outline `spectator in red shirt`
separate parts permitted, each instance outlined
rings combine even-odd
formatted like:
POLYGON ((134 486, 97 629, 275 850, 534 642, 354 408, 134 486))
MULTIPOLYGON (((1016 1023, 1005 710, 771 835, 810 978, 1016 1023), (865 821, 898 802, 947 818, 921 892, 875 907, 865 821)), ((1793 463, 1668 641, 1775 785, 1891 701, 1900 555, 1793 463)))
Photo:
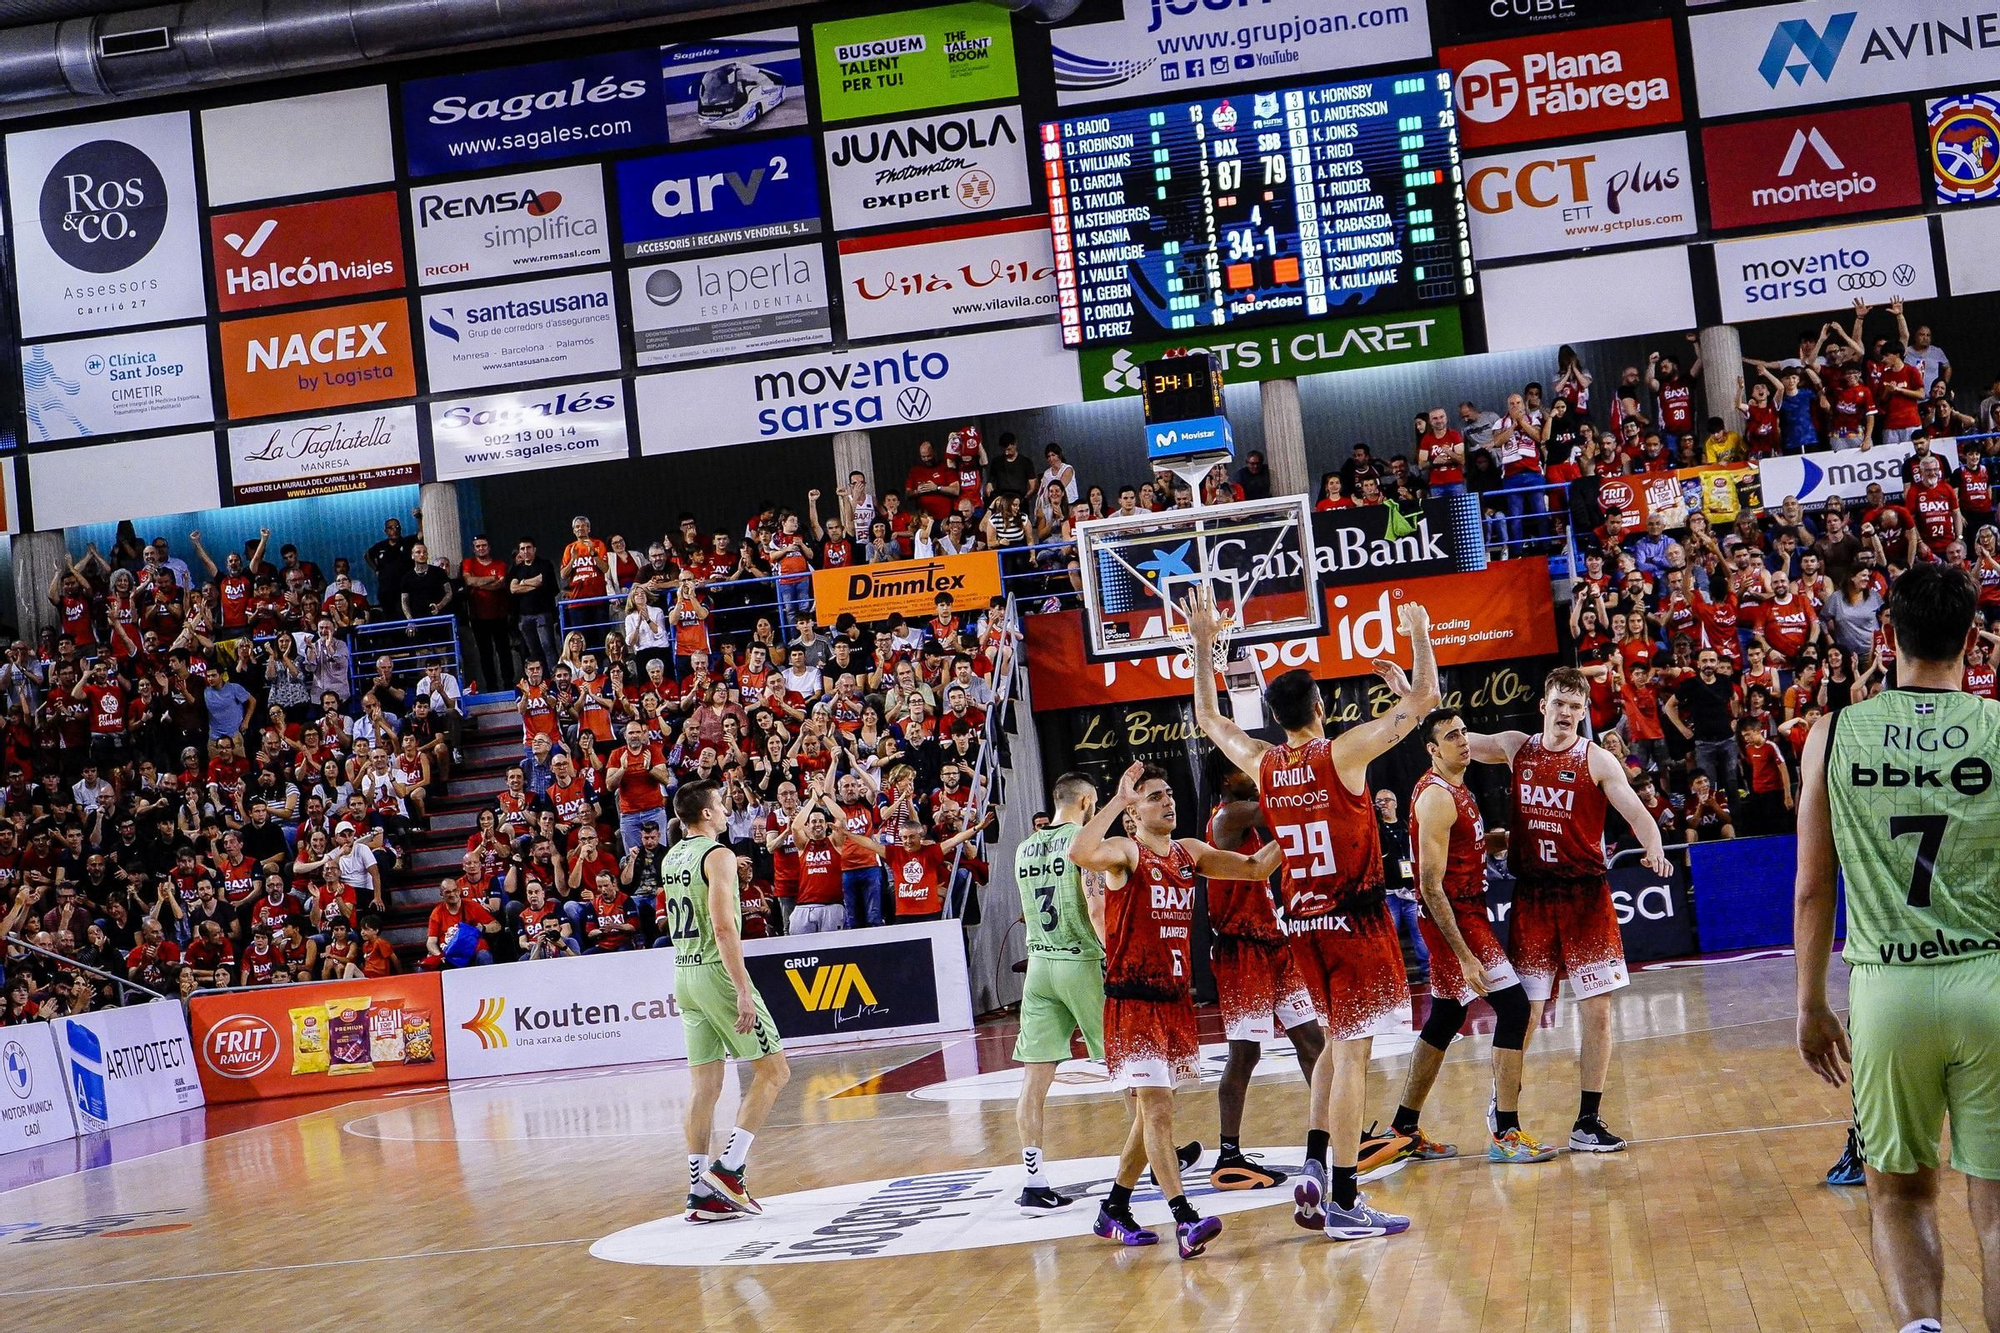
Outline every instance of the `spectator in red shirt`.
POLYGON ((1905 492, 1905 507, 1913 518, 1920 538, 1933 554, 1941 556, 1953 541, 1962 540, 1964 523, 1957 490, 1942 477, 1941 463, 1936 456, 1926 456, 1920 460, 1912 483, 1905 492))
POLYGON ((481 933, 471 964, 476 965, 491 964, 493 959, 485 936, 498 935, 500 925, 483 905, 466 898, 456 878, 446 878, 441 885, 441 901, 433 910, 428 921, 425 945, 426 956, 419 965, 428 971, 446 967, 444 949, 455 926, 466 925, 481 933))
POLYGON ((1857 448, 1866 449, 1870 447, 1878 413, 1875 395, 1863 380, 1863 367, 1858 363, 1851 363, 1844 367, 1842 386, 1830 401, 1832 445, 1835 449, 1857 448))
POLYGON ((833 827, 833 838, 845 850, 851 844, 887 862, 889 879, 895 894, 895 920, 900 923, 939 920, 942 914, 949 870, 949 853, 978 833, 977 827, 968 827, 941 842, 928 841, 922 823, 912 817, 899 821, 898 837, 887 846, 871 837, 850 835, 839 824, 833 827))
POLYGON ((661 746, 649 743, 645 724, 634 721, 626 724, 624 731, 625 744, 611 753, 605 767, 605 786, 616 794, 619 817, 619 835, 622 846, 633 847, 639 845, 641 825, 649 820, 665 827, 665 790, 671 778, 661 746))
POLYGON ((942 462, 932 441, 925 439, 918 444, 918 460, 907 475, 904 490, 914 504, 941 523, 953 510, 960 490, 959 470, 942 462))
POLYGON ((1909 442, 1921 428, 1920 408, 1924 395, 1923 371, 1905 362, 1901 343, 1890 343, 1883 347, 1880 386, 1885 443, 1898 444, 1909 442))
POLYGON ((798 849, 800 871, 796 904, 787 923, 787 934, 794 935, 840 930, 847 924, 841 856, 828 836, 832 818, 837 812, 820 782, 813 783, 809 798, 801 803, 790 827, 790 837, 798 849))
POLYGON ((1748 837, 1790 832, 1794 807, 1790 774, 1780 748, 1767 738, 1762 721, 1753 717, 1744 717, 1737 722, 1749 792, 1741 809, 1743 831, 1748 837))
POLYGON ((596 873, 590 900, 584 912, 584 953, 618 952, 630 948, 638 926, 636 913, 629 897, 619 890, 617 876, 613 871, 599 869, 596 873))

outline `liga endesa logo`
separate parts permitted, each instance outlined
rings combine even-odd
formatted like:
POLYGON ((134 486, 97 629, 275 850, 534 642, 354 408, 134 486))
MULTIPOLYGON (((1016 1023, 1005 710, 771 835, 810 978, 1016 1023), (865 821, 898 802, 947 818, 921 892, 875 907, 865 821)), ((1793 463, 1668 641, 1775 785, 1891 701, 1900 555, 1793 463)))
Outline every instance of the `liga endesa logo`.
POLYGON ((1455 96, 1468 146, 1474 147, 1662 123, 1681 119, 1681 107, 1671 23, 1658 20, 1569 33, 1442 49, 1439 60, 1454 70, 1455 96))

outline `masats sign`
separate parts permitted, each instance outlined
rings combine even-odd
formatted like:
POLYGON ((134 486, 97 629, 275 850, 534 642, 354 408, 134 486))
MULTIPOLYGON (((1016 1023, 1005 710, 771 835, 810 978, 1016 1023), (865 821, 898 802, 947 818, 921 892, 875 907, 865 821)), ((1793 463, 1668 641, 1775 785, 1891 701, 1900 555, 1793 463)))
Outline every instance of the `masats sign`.
POLYGON ((1982 0, 1946 0, 1915 7, 1893 0, 1808 0, 1804 3, 1781 4, 1690 16, 1689 27, 1702 114, 1710 117, 1796 106, 1808 106, 1938 88, 1971 87, 1991 80, 2000 58, 2000 13, 1982 0))
POLYGON ((1900 104, 1821 112, 1705 128, 1703 136, 1712 224, 1718 228, 1746 227, 1892 208, 1914 207, 1922 203, 1908 109, 1900 104))
POLYGON ((1696 230, 1693 188, 1685 134, 1677 132, 1472 158, 1463 163, 1472 243, 1475 256, 1482 260, 1689 234, 1696 230))
POLYGON ((602 173, 595 165, 537 171, 411 190, 411 215, 415 234, 419 283, 426 285, 521 275, 544 269, 606 262, 610 253, 602 173))
MULTIPOLYGON (((1352 585, 1325 590, 1327 631, 1318 637, 1249 646, 1265 676, 1295 667, 1321 680, 1370 674, 1374 659, 1408 653, 1398 642, 1395 628, 1400 604, 1415 599, 1429 610, 1437 662, 1443 666, 1543 655, 1557 651, 1552 594, 1545 580, 1546 560, 1533 559, 1475 572, 1352 585)), ((1191 691, 1190 663, 1183 653, 1089 663, 1080 611, 1030 616, 1025 622, 1033 695, 1037 709, 1085 707, 1111 702, 1132 702, 1185 695, 1191 691)))
POLYGON ((1473 148, 1670 123, 1683 118, 1672 26, 1667 19, 1443 49, 1438 59, 1454 73, 1455 93, 1466 145, 1473 148))
POLYGON ((825 135, 825 162, 834 223, 840 229, 868 228, 938 217, 958 217, 1023 208, 1032 203, 1020 107, 1010 106, 849 128, 825 135))
POLYGON ((404 285, 401 229, 397 197, 387 192, 218 215, 209 219, 210 250, 213 257, 216 309, 226 312, 305 302, 398 288, 404 285))
POLYGON ((402 87, 402 107, 409 174, 419 176, 602 153, 665 142, 667 125, 660 57, 655 50, 637 50, 411 81, 402 87))

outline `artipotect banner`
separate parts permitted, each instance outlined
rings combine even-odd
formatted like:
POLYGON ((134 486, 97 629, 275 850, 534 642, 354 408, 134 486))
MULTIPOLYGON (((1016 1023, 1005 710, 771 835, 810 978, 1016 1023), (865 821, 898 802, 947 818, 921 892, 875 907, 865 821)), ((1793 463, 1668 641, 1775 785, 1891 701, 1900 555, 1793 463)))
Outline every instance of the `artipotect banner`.
POLYGON ((178 1001, 162 1000, 55 1020, 51 1023, 80 1130, 90 1132, 128 1124, 204 1105, 204 1093, 198 1075, 187 1022, 178 1001))

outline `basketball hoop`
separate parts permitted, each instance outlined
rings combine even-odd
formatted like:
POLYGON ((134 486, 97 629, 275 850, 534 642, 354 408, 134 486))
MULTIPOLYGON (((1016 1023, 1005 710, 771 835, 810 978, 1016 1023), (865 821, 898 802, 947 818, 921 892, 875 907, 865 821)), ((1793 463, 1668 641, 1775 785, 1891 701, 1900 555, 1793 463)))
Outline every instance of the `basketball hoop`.
MULTIPOLYGON (((1234 624, 1225 618, 1219 626, 1210 650, 1211 664, 1214 673, 1226 676, 1232 659, 1234 624)), ((1195 640, 1188 622, 1183 618, 1172 619, 1165 629, 1168 635, 1190 663, 1191 672, 1200 668, 1195 659, 1195 640)))

